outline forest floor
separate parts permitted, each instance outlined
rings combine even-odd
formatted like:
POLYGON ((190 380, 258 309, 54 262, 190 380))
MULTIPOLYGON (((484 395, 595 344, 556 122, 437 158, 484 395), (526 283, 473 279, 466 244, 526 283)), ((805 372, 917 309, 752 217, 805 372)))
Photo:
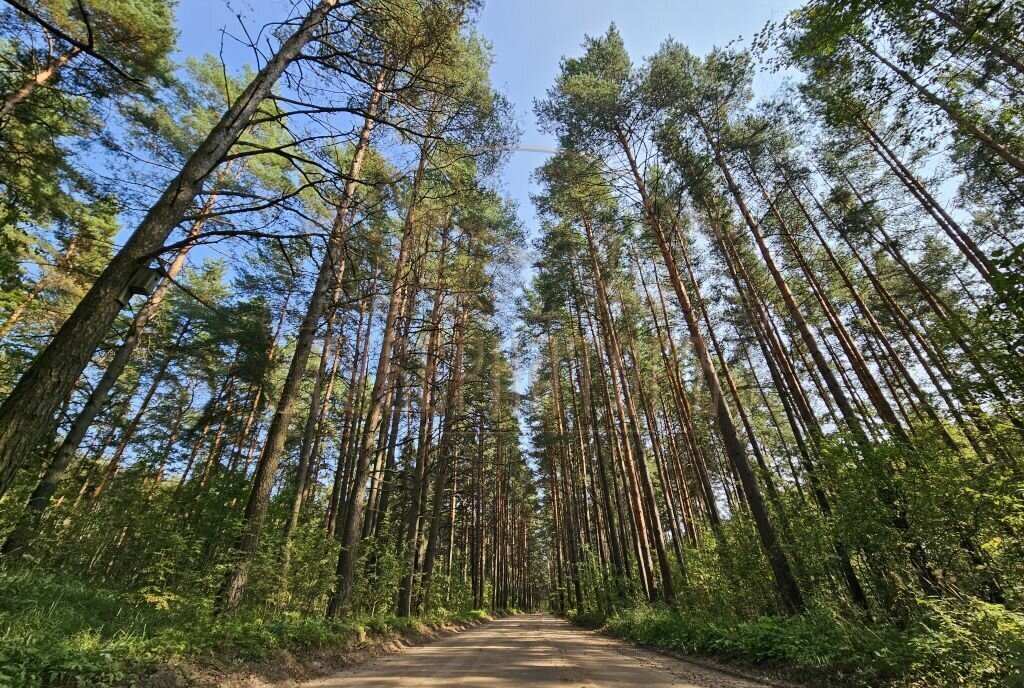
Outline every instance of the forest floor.
POLYGON ((659 688, 764 688, 764 684, 647 650, 576 626, 548 614, 529 614, 504 618, 428 645, 413 648, 398 655, 385 657, 335 675, 304 684, 305 688, 413 688, 471 686, 475 688, 548 687, 598 688, 636 686, 659 688))

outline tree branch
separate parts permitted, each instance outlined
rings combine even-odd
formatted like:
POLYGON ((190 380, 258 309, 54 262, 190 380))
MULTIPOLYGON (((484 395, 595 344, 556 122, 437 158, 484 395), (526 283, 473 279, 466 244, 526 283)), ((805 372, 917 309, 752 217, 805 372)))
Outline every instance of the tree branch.
POLYGON ((143 84, 143 80, 129 73, 110 59, 98 53, 94 48, 91 33, 91 28, 86 17, 85 21, 91 37, 85 42, 64 31, 38 13, 16 0, 2 0, 14 9, 33 20, 47 31, 56 36, 107 66, 124 78, 136 84, 143 84))

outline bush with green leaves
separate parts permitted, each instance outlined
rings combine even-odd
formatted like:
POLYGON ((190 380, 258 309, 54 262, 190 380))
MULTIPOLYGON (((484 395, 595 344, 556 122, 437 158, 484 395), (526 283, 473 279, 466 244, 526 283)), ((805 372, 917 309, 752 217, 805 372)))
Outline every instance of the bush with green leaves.
POLYGON ((641 606, 623 610, 603 619, 594 614, 571 617, 588 625, 601 624, 611 634, 663 650, 721 658, 786 669, 800 677, 832 685, 991 688, 1024 686, 1024 616, 999 606, 970 599, 956 600, 919 600, 915 605, 913 621, 903 629, 857 621, 820 609, 793 616, 764 616, 748 621, 717 617, 706 612, 689 613, 666 607, 641 606))
POLYGON ((156 592, 130 593, 113 591, 24 568, 17 572, 0 572, 0 687, 36 688, 77 685, 114 686, 151 671, 171 660, 217 657, 251 662, 265 660, 278 651, 300 652, 306 649, 339 646, 368 635, 382 636, 422 631, 427 623, 478 622, 488 618, 482 611, 436 612, 425 620, 384 615, 354 615, 335 622, 322 616, 291 611, 278 613, 252 609, 235 615, 213 616, 208 606, 156 592))

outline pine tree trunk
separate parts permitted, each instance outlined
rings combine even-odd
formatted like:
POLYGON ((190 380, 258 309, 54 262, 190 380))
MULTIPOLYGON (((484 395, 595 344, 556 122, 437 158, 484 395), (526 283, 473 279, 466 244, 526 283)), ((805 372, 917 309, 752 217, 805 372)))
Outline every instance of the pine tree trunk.
POLYGON ((600 486, 601 502, 599 513, 603 510, 603 519, 609 547, 609 554, 618 586, 618 578, 625 574, 624 559, 621 549, 623 544, 614 532, 615 517, 609 494, 608 469, 606 457, 602 447, 601 436, 597 421, 598 411, 592 392, 592 384, 590 356, 584 337, 583 328, 578 309, 575 309, 576 330, 572 339, 576 342, 578 335, 579 381, 583 408, 582 421, 589 430, 593 444, 595 458, 597 462, 596 470, 600 486))
POLYGON ((427 326, 429 333, 425 353, 420 403, 420 417, 416 458, 412 478, 411 497, 405 518, 403 539, 404 565, 404 574, 399 583, 397 599, 397 615, 405 617, 412 615, 416 571, 420 562, 417 555, 420 543, 419 539, 424 519, 429 486, 426 476, 432 446, 433 428, 437 405, 434 392, 438 367, 441 326, 445 304, 444 267, 448 241, 448 233, 445 229, 440 248, 431 314, 427 326))
POLYGON ((283 531, 284 542, 281 553, 280 588, 283 600, 287 594, 291 562, 292 544, 292 535, 299 522, 306 490, 306 486, 311 474, 314 447, 318 442, 318 438, 333 380, 333 365, 331 378, 328 380, 328 361, 331 357, 334 343, 334 328, 337 312, 337 303, 341 286, 339 279, 329 305, 322 350, 308 408, 307 416, 303 430, 290 512, 283 531))
POLYGON ((77 381, 122 308, 118 296, 123 293, 138 270, 151 262, 201 191, 207 176, 221 162, 288 65, 295 59, 336 5, 339 0, 320 0, 231 105, 98 278, 72 314, 23 375, 0 407, 0 497, 8 490, 17 472, 44 438, 53 435, 56 410, 77 381))
MULTIPOLYGON (((444 425, 438 447, 438 464, 436 469, 432 510, 426 549, 424 558, 422 583, 423 611, 428 613, 431 587, 438 541, 440 533, 441 511, 443 504, 443 496, 453 462, 451 455, 456 423, 461 420, 462 406, 463 356, 465 344, 465 331, 469 313, 469 306, 463 305, 460 309, 453 331, 454 349, 451 365, 451 376, 448 382, 447 395, 444 405, 444 425)), ((453 510, 456 499, 453 488, 451 500, 453 510)), ((451 528, 454 533, 454 523, 450 520, 451 528)), ((449 574, 451 565, 449 560, 449 574)))
POLYGON ((867 136, 868 143, 899 180, 916 199, 957 248, 977 270, 979 275, 991 285, 999 274, 998 270, 969 234, 955 221, 915 175, 864 118, 858 118, 858 124, 867 136))
POLYGON ((755 170, 751 166, 751 175, 767 204, 771 212, 779 223, 781 232, 806 279, 855 373, 878 415, 901 441, 909 442, 910 438, 868 366, 864 357, 857 347, 852 337, 839 317, 819 282, 815 273, 807 263, 793 236, 788 223, 767 191, 755 170))
POLYGON ((99 482, 91 493, 89 503, 91 507, 110 483, 120 466, 121 459, 158 389, 174 357, 174 353, 180 346, 190 326, 190 321, 186 320, 179 330, 179 334, 170 351, 166 353, 159 367, 153 376, 150 386, 145 394, 135 415, 125 428, 121 439, 106 467, 99 482))
POLYGON ((957 106, 930 90, 919 82, 909 73, 878 52, 871 44, 858 38, 854 38, 854 42, 894 73, 916 92, 925 102, 943 111, 961 132, 976 139, 1019 173, 1024 173, 1024 160, 1015 152, 996 141, 994 137, 974 122, 957 106))
MULTIPOLYGON (((714 141, 712 134, 705 129, 705 136, 712 148, 714 159, 725 180, 736 205, 753 237, 764 262, 784 302, 787 314, 796 327, 802 341, 846 423, 860 443, 866 445, 868 441, 862 424, 848 396, 822 352, 787 282, 776 264, 758 224, 749 210, 727 163, 714 141)), ((731 241, 717 222, 710 222, 711 227, 718 232, 723 243, 731 241)))
POLYGON ((327 305, 331 284, 341 281, 346 266, 343 251, 349 228, 349 214, 381 100, 387 70, 381 70, 371 93, 362 128, 353 154, 348 177, 304 318, 299 327, 292 358, 257 466, 243 518, 243 529, 235 547, 240 559, 228 572, 217 598, 217 609, 232 613, 241 603, 253 555, 258 545, 273 483, 298 399, 299 391, 318 326, 327 305))
POLYGON ((690 333, 693 347, 714 404, 716 418, 726 451, 738 473, 749 503, 762 545, 771 567, 782 602, 787 611, 800 611, 804 606, 801 591, 763 503, 755 475, 749 464, 745 450, 739 436, 716 371, 695 314, 688 291, 683 283, 674 257, 669 247, 657 212, 648 194, 644 180, 625 136, 620 133, 618 137, 642 201, 647 221, 654 234, 690 333))
POLYGON ((621 357, 608 304, 604 280, 588 230, 588 247, 597 295, 597 316, 604 342, 604 354, 608 369, 607 379, 611 385, 605 385, 609 414, 613 413, 618 426, 617 443, 619 448, 618 463, 627 490, 626 494, 633 525, 632 534, 647 597, 651 602, 658 598, 658 587, 654 577, 653 562, 650 551, 650 533, 636 465, 642 460, 642 449, 627 425, 630 421, 627 412, 629 400, 624 398, 628 393, 619 365, 621 357))
POLYGON ((364 484, 369 472, 370 455, 375 449, 374 444, 384 413, 384 403, 388 390, 387 382, 391 376, 392 350, 395 341, 397 320, 411 294, 407 293, 407 264, 416 235, 415 209, 428 160, 430 149, 425 139, 421 145, 419 161, 415 174, 395 268, 390 301, 381 338, 380 350, 373 388, 370 394, 370 405, 363 430, 362 439, 356 451, 356 462, 348 508, 341 528, 340 549, 335 585, 327 607, 327 617, 339 617, 348 603, 354 579, 358 544, 366 498, 364 484))
MULTIPOLYGON (((23 518, 24 526, 15 529, 20 539, 29 537, 38 525, 67 467, 73 459, 96 417, 102 409, 130 359, 148 322, 159 309, 175 278, 181 271, 191 245, 187 244, 180 249, 167 269, 167 273, 148 300, 135 316, 120 346, 91 393, 51 460, 43 477, 26 504, 23 518)), ((194 223, 189 233, 189 238, 196 237, 204 222, 200 220, 194 223)), ((13 534, 4 545, 3 552, 8 552, 8 542, 12 548, 20 547, 19 543, 12 543, 13 534)), ((204 208, 208 210, 216 198, 212 195, 204 208)))

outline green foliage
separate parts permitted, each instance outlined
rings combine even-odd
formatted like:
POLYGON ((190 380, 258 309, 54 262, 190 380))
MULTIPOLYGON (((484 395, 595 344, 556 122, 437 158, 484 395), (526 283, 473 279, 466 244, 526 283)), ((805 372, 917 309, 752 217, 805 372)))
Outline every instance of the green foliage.
POLYGON ((724 657, 749 663, 786 668, 801 678, 813 680, 815 684, 870 686, 891 685, 989 687, 1022 685, 1024 666, 1024 616, 996 606, 969 599, 955 602, 928 600, 916 603, 914 620, 903 630, 874 626, 819 609, 795 616, 763 616, 747 621, 707 613, 648 606, 625 609, 607 617, 588 615, 573 616, 572 620, 589 625, 602 625, 609 633, 653 647, 690 654, 724 657))
POLYGON ((1011 611, 1000 605, 989 604, 969 598, 965 600, 931 600, 920 603, 923 613, 908 642, 911 658, 910 673, 934 685, 955 686, 1002 686, 1006 688, 1021 688, 1024 684, 1024 615, 1011 611))
MULTIPOLYGON (((22 278, 23 264, 32 260, 38 238, 64 223, 89 234, 91 222, 102 229, 119 209, 90 167, 78 157, 95 158, 96 143, 109 144, 113 140, 100 134, 110 113, 100 111, 101 103, 112 98, 125 103, 150 93, 150 80, 169 80, 171 67, 168 57, 176 42, 172 0, 42 0, 28 5, 46 22, 92 48, 118 67, 122 74, 90 56, 72 54, 72 46, 42 28, 36 21, 8 7, 0 11, 0 57, 6 65, 0 76, 0 92, 5 100, 24 87, 36 84, 42 69, 51 74, 0 119, 0 284, 6 292, 22 278)), ((92 264, 82 274, 90 278, 95 275, 92 264)))
MULTIPOLYGON (((147 79, 166 77, 170 68, 168 56, 175 46, 177 34, 174 24, 174 0, 41 0, 32 7, 43 20, 84 45, 91 45, 92 51, 111 62, 122 73, 90 56, 75 57, 63 69, 71 74, 65 76, 78 87, 100 96, 136 88, 147 79)), ((19 58, 29 69, 48 62, 47 48, 24 45, 19 58)), ((13 15, 26 24, 22 29, 25 38, 40 28, 25 16, 13 15)), ((62 40, 55 40, 56 46, 47 46, 51 50, 66 51, 72 48, 62 40)))
MULTIPOLYGON (((650 60, 635 65, 614 25, 570 58, 535 112, 564 148, 540 170, 538 278, 526 298, 524 331, 546 335, 550 368, 537 375, 533 406, 535 464, 523 456, 514 379, 499 298, 524 237, 513 206, 487 183, 515 133, 507 102, 488 83, 489 49, 465 24, 471 0, 397 0, 350 31, 318 31, 304 74, 266 104, 196 201, 213 214, 180 230, 247 234, 246 266, 232 262, 226 235, 217 255, 180 277, 34 530, 29 553, 0 577, 0 683, 112 685, 174 656, 267 660, 277 652, 338 645, 369 634, 417 633, 428 623, 480 621, 483 600, 504 611, 535 604, 534 593, 578 620, 657 647, 790 668, 811 677, 865 685, 1022 686, 1023 506, 1020 489, 1022 312, 1019 181, 1006 163, 1021 160, 1020 77, 1001 45, 1016 37, 1021 11, 968 0, 938 26, 911 0, 810 0, 780 32, 787 59, 808 77, 789 103, 754 104, 754 55, 731 47, 699 56, 670 39, 650 60), (313 409, 316 360, 299 359, 303 381, 281 394, 286 361, 301 347, 295 333, 317 261, 333 259, 312 236, 330 226, 345 231, 345 274, 330 290, 331 327, 313 328, 332 396, 313 409), (359 526, 349 495, 360 495, 368 463, 374 479, 347 617, 322 618, 337 578, 339 512, 359 526), (330 224, 358 148, 343 133, 382 63, 385 100, 353 199, 330 224), (249 579, 237 615, 212 614, 226 571, 245 568, 249 579), (416 556, 426 513, 442 519, 432 579, 416 556), (342 128, 314 133, 332 114, 293 97, 347 96, 342 128), (292 418, 271 462, 260 453, 262 432, 275 413, 292 418), (424 617, 395 618, 395 592, 408 579, 424 617), (783 568, 808 610, 782 617, 783 568), (414 184, 400 171, 409 152, 423 156, 414 184), (642 572, 646 542, 658 550, 657 571, 642 572), (664 597, 673 588, 672 606, 638 606, 641 599, 664 597), (253 475, 278 480, 257 499, 253 475), (960 275, 965 256, 992 268, 960 275), (284 240, 293 210, 303 237, 284 240), (297 478, 309 457, 315 469, 309 486, 297 478)), ((254 75, 210 57, 188 60, 182 82, 167 79, 173 2, 39 0, 40 12, 75 36, 90 22, 97 50, 147 83, 111 78, 117 70, 80 54, 15 106, 0 125, 0 390, 7 388, 108 261, 125 207, 81 161, 98 143, 175 173, 254 75), (106 109, 127 121, 108 127, 106 109)), ((11 93, 53 55, 23 16, 0 12, 0 92, 11 93)), ((18 523, 39 471, 25 470, 0 508, 0 536, 18 523)), ((61 414, 73 419, 108 353, 103 346, 61 414)))
POLYGON ((199 660, 212 657, 253 661, 266 660, 275 652, 344 645, 367 634, 381 636, 421 631, 426 623, 437 625, 464 622, 482 622, 489 617, 476 609, 452 613, 436 612, 424 620, 389 616, 354 616, 335 623, 318 614, 310 615, 294 612, 277 613, 253 610, 235 616, 213 616, 207 605, 170 594, 117 592, 24 568, 16 572, 0 572, 0 687, 39 688, 46 686, 117 686, 172 659, 199 660))

